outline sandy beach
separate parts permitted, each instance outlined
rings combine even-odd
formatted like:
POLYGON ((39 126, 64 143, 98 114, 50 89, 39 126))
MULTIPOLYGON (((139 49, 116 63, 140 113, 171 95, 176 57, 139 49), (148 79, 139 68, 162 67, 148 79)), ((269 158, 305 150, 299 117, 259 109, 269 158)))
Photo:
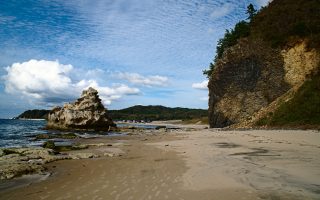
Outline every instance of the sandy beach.
POLYGON ((225 131, 214 129, 206 129, 202 126, 188 126, 188 129, 172 130, 167 132, 163 131, 146 135, 142 133, 138 135, 119 136, 100 139, 83 139, 80 143, 101 143, 109 145, 94 146, 82 151, 93 152, 101 156, 99 158, 75 160, 63 160, 50 163, 46 166, 51 175, 40 182, 37 178, 30 183, 14 188, 8 188, 0 190, 0 199, 112 199, 116 200, 125 199, 183 199, 187 200, 200 199, 271 199, 320 199, 320 136, 319 131, 285 130, 265 130, 225 131))

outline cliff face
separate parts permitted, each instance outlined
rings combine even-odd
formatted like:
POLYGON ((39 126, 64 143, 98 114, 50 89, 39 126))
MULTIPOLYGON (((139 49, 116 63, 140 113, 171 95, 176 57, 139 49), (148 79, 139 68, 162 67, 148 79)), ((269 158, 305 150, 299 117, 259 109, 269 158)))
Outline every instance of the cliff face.
POLYGON ((47 127, 53 129, 82 129, 105 130, 110 130, 111 127, 115 125, 111 119, 109 118, 96 90, 92 88, 87 89, 89 90, 84 90, 80 98, 76 102, 72 103, 65 104, 64 107, 57 107, 50 111, 48 115, 48 122, 47 127))
POLYGON ((209 113, 210 125, 213 127, 224 127, 248 119, 256 112, 269 104, 284 93, 289 89, 289 85, 284 81, 285 73, 283 66, 283 60, 281 57, 280 52, 269 47, 261 41, 251 41, 244 38, 236 45, 226 51, 222 59, 218 60, 214 73, 209 82, 209 113))
MULTIPOLYGON (((266 114, 271 112, 278 107, 277 100, 282 99, 290 92, 293 93, 300 87, 311 74, 318 70, 320 59, 320 55, 318 49, 309 46, 310 42, 309 37, 288 39, 286 45, 275 47, 268 40, 264 40, 256 34, 248 37, 239 39, 237 44, 225 50, 222 57, 216 60, 214 69, 209 81, 209 122, 211 127, 225 127, 234 124, 244 124, 244 122, 251 122, 245 124, 252 126, 256 120, 264 116, 257 115, 258 112, 266 114), (269 107, 268 112, 260 112, 269 107)), ((280 1, 274 0, 271 6, 273 10, 277 9, 277 5, 280 1)), ((267 20, 268 16, 264 13, 269 12, 267 7, 263 13, 263 20, 267 20)), ((252 30, 253 33, 257 33, 257 30, 252 30)), ((255 21, 256 25, 260 21, 255 21)), ((293 15, 295 13, 289 12, 293 15)))
MULTIPOLYGON (((209 84, 209 118, 211 127, 223 127, 247 121, 252 121, 257 120, 255 114, 264 109, 291 90, 296 90, 301 86, 309 75, 317 71, 320 61, 319 51, 312 49, 306 49, 306 41, 299 42, 292 47, 281 51, 269 47, 261 42, 253 41, 246 39, 226 51, 224 56, 216 64, 216 68, 213 75, 210 79, 209 84)), ((272 112, 277 106, 274 106, 267 111, 272 112)))

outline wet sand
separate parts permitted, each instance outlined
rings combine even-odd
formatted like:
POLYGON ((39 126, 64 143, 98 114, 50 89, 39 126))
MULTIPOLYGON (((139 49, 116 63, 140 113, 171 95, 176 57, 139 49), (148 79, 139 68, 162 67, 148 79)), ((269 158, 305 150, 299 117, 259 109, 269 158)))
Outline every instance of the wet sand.
POLYGON ((100 154, 101 158, 76 160, 65 160, 51 163, 47 165, 48 171, 52 173, 50 177, 43 181, 13 189, 0 191, 0 199, 140 199, 183 199, 187 200, 200 199, 288 199, 320 199, 320 133, 316 131, 223 131, 208 129, 190 131, 180 130, 154 135, 127 136, 104 139, 83 140, 82 143, 109 143, 113 146, 94 147, 86 150, 100 154), (114 157, 102 156, 107 153, 114 153, 114 157))

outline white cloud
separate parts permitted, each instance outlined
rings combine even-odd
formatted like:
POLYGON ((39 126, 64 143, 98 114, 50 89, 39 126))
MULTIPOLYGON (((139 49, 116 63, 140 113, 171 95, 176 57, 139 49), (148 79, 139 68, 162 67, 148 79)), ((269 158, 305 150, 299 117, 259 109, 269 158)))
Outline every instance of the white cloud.
POLYGON ((206 80, 200 83, 194 83, 192 84, 192 88, 196 89, 207 90, 208 88, 208 80, 206 80))
POLYGON ((118 73, 116 76, 121 79, 124 79, 132 83, 137 85, 141 85, 149 87, 156 86, 166 86, 168 83, 168 78, 164 76, 154 75, 156 76, 143 76, 139 74, 135 73, 118 73))
POLYGON ((72 65, 64 65, 59 63, 58 61, 34 60, 30 60, 22 63, 15 63, 10 66, 6 67, 7 75, 4 76, 5 86, 5 90, 7 93, 16 94, 27 98, 29 101, 40 104, 52 105, 59 104, 73 100, 80 96, 81 92, 88 87, 92 87, 98 90, 100 96, 104 104, 108 105, 125 95, 135 95, 140 93, 139 88, 131 88, 122 84, 111 87, 104 86, 100 86, 96 80, 90 79, 83 79, 77 82, 72 80, 73 73, 76 71, 72 65))
POLYGON ((210 15, 211 19, 217 19, 221 17, 225 16, 231 12, 234 8, 234 5, 229 3, 227 3, 225 4, 220 7, 216 7, 212 12, 210 15))

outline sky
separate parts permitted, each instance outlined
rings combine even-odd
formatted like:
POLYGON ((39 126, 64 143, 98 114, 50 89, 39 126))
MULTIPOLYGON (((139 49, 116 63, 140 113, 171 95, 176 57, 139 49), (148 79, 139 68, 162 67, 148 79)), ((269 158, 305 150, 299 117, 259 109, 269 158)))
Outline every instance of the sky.
POLYGON ((23 111, 29 109, 49 109, 77 99, 83 90, 89 87, 93 87, 97 89, 104 105, 109 109, 120 109, 135 105, 162 105, 170 107, 208 108, 208 93, 206 77, 201 73, 214 59, 217 40, 223 36, 226 29, 230 29, 239 21, 247 18, 246 14, 246 7, 251 3, 257 8, 267 5, 269 0, 125 0, 0 0, 0 118, 8 118, 16 116, 23 111))

